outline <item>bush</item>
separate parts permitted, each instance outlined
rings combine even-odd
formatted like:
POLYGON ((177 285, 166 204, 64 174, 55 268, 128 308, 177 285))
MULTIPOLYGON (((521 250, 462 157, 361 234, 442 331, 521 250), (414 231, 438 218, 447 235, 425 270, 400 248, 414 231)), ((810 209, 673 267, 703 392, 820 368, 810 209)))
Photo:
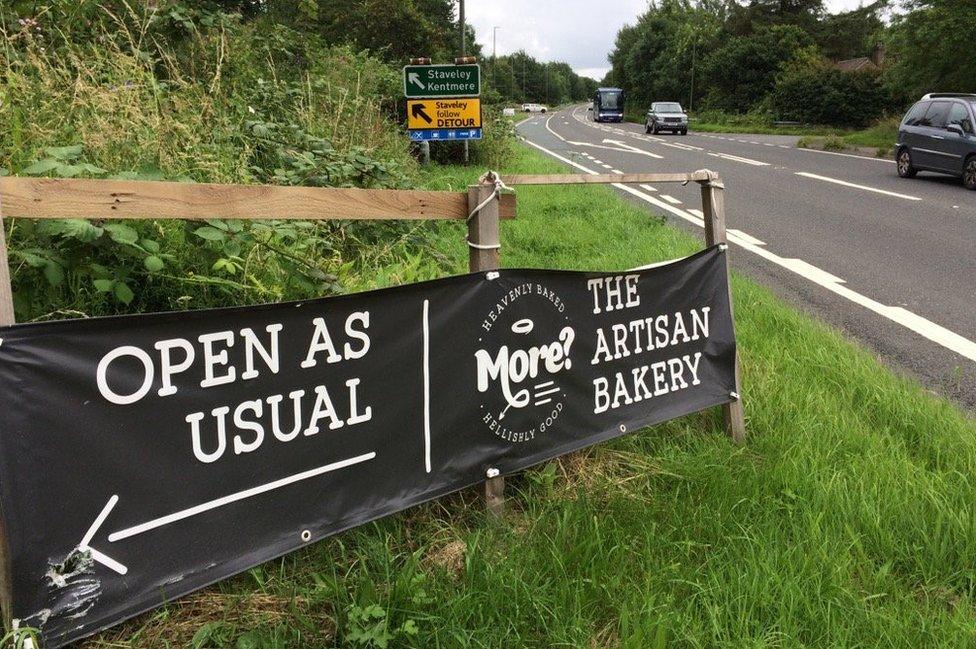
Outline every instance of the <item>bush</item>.
POLYGON ((877 75, 864 72, 844 72, 820 61, 801 61, 788 66, 778 77, 771 97, 773 107, 780 119, 800 121, 806 123, 854 127, 864 126, 881 116, 889 102, 877 75))
MULTIPOLYGON (((82 0, 83 20, 41 12, 36 19, 0 23, 0 124, 0 173, 40 176, 184 180, 202 182, 371 187, 410 187, 418 170, 395 114, 400 88, 399 70, 369 55, 325 43, 315 35, 262 18, 244 21, 239 14, 181 9, 179 3, 166 3, 166 10, 114 14, 89 0, 82 0)), ((371 287, 389 268, 439 262, 429 252, 430 226, 395 222, 237 222, 186 223, 177 221, 101 222, 79 220, 7 220, 17 320, 141 311, 157 311, 307 298, 371 287)))

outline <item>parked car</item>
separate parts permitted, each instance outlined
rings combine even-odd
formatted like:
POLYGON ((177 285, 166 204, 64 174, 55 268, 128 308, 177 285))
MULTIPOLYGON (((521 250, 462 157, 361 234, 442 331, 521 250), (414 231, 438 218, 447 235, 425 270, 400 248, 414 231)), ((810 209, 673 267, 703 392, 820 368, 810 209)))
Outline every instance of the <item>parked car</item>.
POLYGON ((976 191, 976 94, 931 93, 926 95, 909 110, 900 124, 895 154, 898 175, 904 178, 912 178, 920 171, 932 171, 961 177, 966 188, 976 191))
POLYGON ((645 128, 646 133, 656 133, 665 130, 686 135, 688 130, 688 117, 678 102, 653 102, 647 113, 645 128))
POLYGON ((524 103, 522 107, 523 112, 530 113, 534 112, 545 113, 547 112, 547 107, 544 105, 536 103, 524 103))

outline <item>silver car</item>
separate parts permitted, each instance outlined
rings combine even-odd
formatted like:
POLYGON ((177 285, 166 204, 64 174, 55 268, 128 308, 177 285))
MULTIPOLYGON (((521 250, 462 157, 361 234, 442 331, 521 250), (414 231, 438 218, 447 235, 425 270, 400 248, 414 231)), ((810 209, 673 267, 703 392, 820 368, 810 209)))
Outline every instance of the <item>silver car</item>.
POLYGON ((653 102, 647 113, 645 128, 645 132, 655 134, 661 131, 668 131, 686 136, 688 129, 688 117, 678 102, 653 102))

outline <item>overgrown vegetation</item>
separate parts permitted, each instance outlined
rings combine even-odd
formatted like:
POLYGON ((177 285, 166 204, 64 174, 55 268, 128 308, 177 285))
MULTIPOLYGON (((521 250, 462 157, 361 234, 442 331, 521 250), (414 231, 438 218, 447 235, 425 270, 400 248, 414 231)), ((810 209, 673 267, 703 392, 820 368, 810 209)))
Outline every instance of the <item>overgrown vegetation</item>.
MULTIPOLYGON (((409 187, 417 170, 397 121, 398 69, 378 59, 260 14, 252 17, 176 3, 104 4, 84 0, 54 3, 25 18, 1 8, 0 93, 0 167, 6 173, 43 176, 152 179, 321 186, 409 187)), ((430 254, 425 227, 392 223, 280 222, 90 222, 79 220, 7 221, 17 317, 22 321, 69 315, 92 315, 253 303, 328 294, 373 285, 375 278, 393 274, 405 280, 414 260, 437 267, 439 258, 430 254)), ((488 155, 506 145, 488 142, 474 153, 488 155)))

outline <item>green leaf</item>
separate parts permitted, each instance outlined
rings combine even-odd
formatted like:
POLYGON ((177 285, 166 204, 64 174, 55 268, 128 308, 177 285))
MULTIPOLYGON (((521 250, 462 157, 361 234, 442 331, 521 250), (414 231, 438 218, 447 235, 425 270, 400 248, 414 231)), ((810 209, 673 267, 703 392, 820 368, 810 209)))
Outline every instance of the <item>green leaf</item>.
POLYGON ((36 162, 21 171, 23 174, 33 176, 45 174, 60 166, 61 163, 53 159, 47 158, 36 162))
POLYGON ((227 237, 223 231, 213 227, 207 226, 203 226, 194 231, 194 233, 201 238, 210 241, 222 241, 227 237))
POLYGON ((114 287, 114 293, 117 299, 124 304, 129 305, 135 296, 133 292, 124 282, 117 282, 114 287))
POLYGON ((62 161, 69 161, 77 159, 83 153, 83 145, 79 144, 65 147, 49 147, 44 149, 44 152, 49 156, 62 161))
POLYGON ((412 619, 408 619, 401 627, 401 631, 409 635, 414 636, 419 633, 419 629, 416 621, 412 619))
POLYGON ((211 226, 222 231, 229 231, 229 226, 224 221, 217 219, 207 219, 206 222, 211 226))
POLYGON ((80 166, 82 170, 92 175, 100 175, 108 173, 108 171, 95 165, 88 163, 82 163, 80 166))
POLYGON ((131 227, 120 223, 109 223, 104 226, 104 230, 109 233, 112 240, 122 244, 135 245, 139 238, 137 231, 131 227))
POLYGON ((8 176, 10 172, 6 168, 0 167, 0 177, 3 177, 8 176))
POLYGON ((53 262, 48 262, 43 269, 43 273, 48 282, 53 286, 60 286, 64 280, 64 273, 60 265, 53 262))
POLYGON ((53 170, 58 177, 67 178, 71 178, 80 174, 83 170, 82 166, 76 165, 60 164, 53 170))
POLYGON ((59 235, 70 238, 73 238, 86 243, 89 243, 99 238, 103 233, 103 229, 93 225, 89 221, 82 219, 58 219, 44 222, 40 227, 42 232, 52 235, 59 235))
POLYGON ((148 239, 144 239, 139 243, 144 249, 152 253, 158 253, 161 248, 159 243, 153 240, 148 239))
POLYGON ((93 283, 95 288, 97 292, 104 293, 111 292, 116 282, 115 280, 111 279, 96 279, 93 283))
POLYGON ((150 255, 144 259, 144 264, 147 270, 151 272, 158 272, 162 270, 165 265, 163 261, 160 257, 154 255, 150 255))
POLYGON ((241 253, 241 244, 236 240, 232 239, 224 242, 224 251, 228 256, 235 257, 239 256, 241 253))
POLYGON ((32 252, 14 250, 13 253, 18 255, 30 266, 34 268, 40 268, 51 262, 47 258, 32 252))

